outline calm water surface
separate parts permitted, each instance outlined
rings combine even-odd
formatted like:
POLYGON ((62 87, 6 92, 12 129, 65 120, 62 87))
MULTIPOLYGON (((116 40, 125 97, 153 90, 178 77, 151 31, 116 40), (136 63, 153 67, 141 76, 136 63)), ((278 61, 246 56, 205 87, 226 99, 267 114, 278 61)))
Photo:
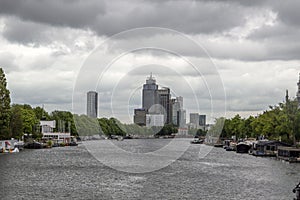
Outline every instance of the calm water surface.
MULTIPOLYGON (((291 164, 279 161, 272 158, 262 158, 226 151, 220 148, 215 148, 204 158, 198 158, 198 152, 201 145, 192 145, 180 158, 170 165, 162 169, 148 173, 136 174, 117 171, 104 165, 89 154, 84 145, 80 145, 76 147, 66 147, 36 150, 26 150, 16 154, 0 154, 0 181, 1 199, 293 199, 292 189, 300 180, 300 164, 291 164)), ((128 151, 148 152, 157 149, 161 144, 165 144, 167 140, 126 140, 119 142, 119 146, 128 151)))

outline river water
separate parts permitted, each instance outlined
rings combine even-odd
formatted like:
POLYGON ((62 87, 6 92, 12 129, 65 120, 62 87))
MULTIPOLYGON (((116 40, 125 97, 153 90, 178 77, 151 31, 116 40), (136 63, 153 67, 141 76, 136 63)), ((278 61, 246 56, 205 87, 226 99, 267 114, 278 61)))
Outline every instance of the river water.
MULTIPOLYGON (((61 147, 49 149, 27 150, 14 154, 0 154, 0 195, 0 199, 215 199, 293 199, 292 189, 300 180, 300 164, 291 164, 271 158, 263 158, 232 152, 227 152, 221 148, 213 148, 208 155, 203 158, 199 158, 199 148, 206 148, 205 145, 191 145, 182 156, 166 167, 147 173, 131 173, 119 171, 106 166, 92 156, 84 145, 80 144, 76 147, 61 147)), ((148 152, 164 146, 168 140, 161 139, 145 140, 128 140, 120 141, 117 145, 127 151, 143 151, 148 152)), ((111 141, 103 140, 103 144, 111 141)))

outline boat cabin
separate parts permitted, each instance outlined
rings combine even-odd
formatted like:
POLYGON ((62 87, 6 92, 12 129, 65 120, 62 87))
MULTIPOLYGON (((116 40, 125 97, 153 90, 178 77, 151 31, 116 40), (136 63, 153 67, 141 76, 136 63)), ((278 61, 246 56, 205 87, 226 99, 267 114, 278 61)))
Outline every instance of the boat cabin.
POLYGON ((300 148, 290 147, 278 147, 278 149, 277 158, 288 161, 289 162, 300 162, 300 148))
POLYGON ((257 143, 253 143, 253 146, 252 155, 257 156, 276 156, 277 152, 279 146, 283 146, 287 147, 291 145, 278 141, 272 141, 266 140, 262 140, 260 141, 255 142, 257 143))

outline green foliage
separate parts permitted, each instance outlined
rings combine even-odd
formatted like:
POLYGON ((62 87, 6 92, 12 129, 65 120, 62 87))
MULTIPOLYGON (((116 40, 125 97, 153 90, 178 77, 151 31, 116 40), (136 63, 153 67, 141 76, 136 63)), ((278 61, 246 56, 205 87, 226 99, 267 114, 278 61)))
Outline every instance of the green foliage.
MULTIPOLYGON (((44 116, 49 119, 51 120, 55 120, 56 122, 56 126, 55 131, 65 132, 69 132, 74 136, 78 136, 78 132, 77 131, 74 120, 74 117, 72 113, 68 111, 53 111, 50 116, 44 111, 40 111, 40 109, 38 113, 40 116, 41 112, 44 112, 44 116)), ((79 120, 81 120, 81 118, 77 118, 79 120)), ((82 118, 84 121, 85 119, 82 118)), ((79 124, 81 125, 80 122, 79 124)))
POLYGON ((11 136, 12 137, 17 139, 21 139, 23 135, 23 123, 22 108, 19 106, 13 105, 11 108, 10 128, 11 136))
POLYGON ((33 109, 26 108, 25 105, 22 110, 23 128, 23 132, 26 134, 35 134, 35 128, 37 127, 38 123, 38 121, 33 110, 33 109))
POLYGON ((4 72, 2 68, 0 68, 0 139, 9 139, 10 135, 9 127, 10 121, 10 101, 11 103, 10 96, 10 92, 7 88, 7 84, 4 72))
POLYGON ((106 118, 101 118, 99 119, 98 120, 99 124, 101 128, 101 133, 105 134, 107 136, 116 135, 125 136, 126 134, 126 130, 125 125, 122 125, 117 119, 113 118, 108 119, 106 118))
POLYGON ((206 136, 207 132, 207 131, 200 129, 198 129, 195 136, 199 136, 198 137, 202 136, 206 136))
POLYGON ((221 121, 224 121, 224 125, 222 129, 221 137, 225 138, 229 138, 232 136, 236 136, 236 138, 254 137, 255 138, 262 135, 270 139, 279 140, 280 138, 282 142, 293 143, 293 139, 298 140, 300 139, 300 111, 298 108, 298 103, 295 99, 294 101, 289 100, 285 103, 281 103, 276 106, 269 106, 270 109, 255 117, 251 116, 246 119, 242 118, 238 115, 230 119, 219 118, 216 123, 211 129, 208 133, 217 133, 222 125, 221 121))
POLYGON ((74 119, 74 120, 76 123, 77 133, 81 136, 88 136, 97 135, 101 134, 101 130, 97 119, 88 117, 89 116, 83 115, 75 115, 77 114, 73 115, 74 119))
POLYGON ((163 126, 164 127, 160 129, 158 133, 157 133, 154 135, 161 136, 165 136, 173 134, 178 132, 178 128, 175 126, 171 124, 167 124, 163 126))
POLYGON ((47 142, 47 146, 50 147, 54 146, 53 145, 53 141, 52 140, 48 140, 47 142))
POLYGON ((44 109, 45 108, 42 108, 38 106, 39 107, 37 107, 33 109, 37 119, 42 120, 50 120, 50 116, 49 115, 44 109))
POLYGON ((31 135, 33 139, 34 138, 40 138, 41 134, 39 130, 39 121, 36 117, 34 110, 31 106, 26 104, 22 105, 18 104, 14 104, 12 107, 12 114, 11 119, 13 119, 10 124, 12 135, 17 138, 21 138, 23 134, 31 135))

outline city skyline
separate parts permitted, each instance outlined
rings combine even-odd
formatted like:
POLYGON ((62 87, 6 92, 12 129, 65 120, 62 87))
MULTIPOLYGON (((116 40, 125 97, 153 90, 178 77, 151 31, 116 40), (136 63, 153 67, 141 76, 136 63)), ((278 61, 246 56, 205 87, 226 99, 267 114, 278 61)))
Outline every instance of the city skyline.
POLYGON ((167 87, 160 87, 156 82, 155 78, 151 72, 149 77, 147 77, 146 82, 143 86, 142 93, 142 103, 141 108, 135 108, 134 113, 133 122, 141 126, 148 126, 146 127, 155 126, 162 126, 165 124, 172 124, 182 128, 186 126, 186 112, 183 108, 183 96, 176 96, 172 97, 171 92, 171 88, 167 87))

